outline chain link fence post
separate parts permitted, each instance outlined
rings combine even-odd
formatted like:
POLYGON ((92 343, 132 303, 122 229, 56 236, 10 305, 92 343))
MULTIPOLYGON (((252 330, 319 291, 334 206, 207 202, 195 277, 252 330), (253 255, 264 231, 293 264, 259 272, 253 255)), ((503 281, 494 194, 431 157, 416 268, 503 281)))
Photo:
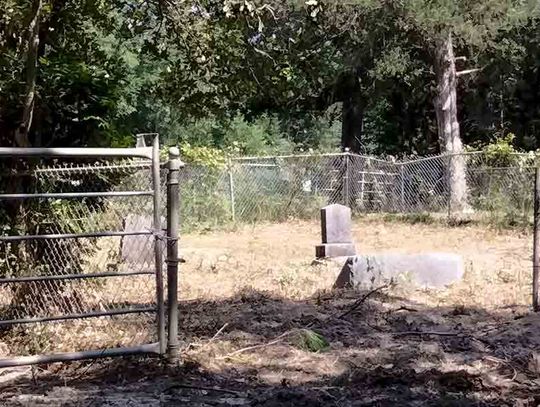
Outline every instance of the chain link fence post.
POLYGON ((400 173, 400 204, 401 212, 405 212, 405 181, 404 164, 400 162, 399 166, 400 170, 399 175, 400 173))
POLYGON ((348 149, 346 149, 344 156, 343 154, 344 163, 344 167, 343 188, 343 204, 346 206, 350 207, 350 178, 349 180, 350 174, 350 154, 348 149))
POLYGON ((234 180, 233 175, 232 160, 229 158, 227 163, 228 171, 229 194, 229 195, 231 207, 231 220, 236 223, 236 212, 235 201, 234 180))
POLYGON ((168 328, 167 357, 170 363, 178 360, 179 354, 178 327, 178 273, 179 253, 178 248, 179 226, 180 199, 179 188, 179 173, 180 169, 183 165, 178 148, 174 147, 169 150, 168 172, 167 179, 167 284, 168 294, 167 298, 168 312, 168 328))

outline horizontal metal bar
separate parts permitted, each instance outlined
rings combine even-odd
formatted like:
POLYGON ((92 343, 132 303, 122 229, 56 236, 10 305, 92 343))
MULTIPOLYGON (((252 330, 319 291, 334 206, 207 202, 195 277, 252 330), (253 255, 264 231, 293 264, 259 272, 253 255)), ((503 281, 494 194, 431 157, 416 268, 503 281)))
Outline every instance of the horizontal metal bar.
POLYGON ((356 171, 358 172, 353 172, 357 174, 372 175, 376 175, 393 176, 397 176, 400 174, 396 173, 384 172, 380 171, 378 172, 360 171, 356 171))
POLYGON ((135 272, 115 272, 71 274, 59 275, 36 276, 5 278, 0 278, 0 284, 6 284, 30 282, 47 281, 53 281, 60 280, 62 281, 87 279, 94 278, 117 277, 144 275, 153 275, 156 273, 152 271, 137 271, 135 272))
POLYGON ((88 318, 119 315, 139 313, 145 313, 156 312, 156 307, 145 307, 147 308, 129 309, 122 309, 106 311, 98 311, 86 313, 70 314, 61 316, 17 319, 9 320, 0 320, 0 327, 5 326, 19 324, 26 324, 46 322, 59 321, 88 318))
POLYGON ((348 152, 350 153, 343 153, 346 155, 357 158, 372 162, 377 162, 390 165, 394 164, 394 162, 392 161, 379 158, 371 156, 362 155, 354 153, 348 152))
POLYGON ((284 159, 306 158, 341 157, 353 157, 368 160, 372 162, 378 162, 388 164, 394 164, 394 162, 370 156, 360 155, 355 153, 347 152, 343 152, 339 153, 325 153, 319 154, 315 153, 309 154, 296 154, 292 155, 270 156, 252 156, 232 158, 232 162, 236 161, 239 162, 249 160, 261 160, 284 159))
POLYGON ((480 172, 484 173, 485 172, 500 171, 517 170, 515 169, 524 170, 533 170, 537 167, 533 166, 525 166, 521 167, 517 166, 511 166, 509 167, 485 167, 469 168, 467 169, 468 171, 473 173, 480 172))
POLYGON ((77 360, 101 358, 137 354, 159 354, 159 347, 157 343, 152 343, 138 346, 121 348, 114 348, 99 350, 95 350, 76 352, 70 352, 47 355, 26 356, 0 359, 0 368, 12 367, 39 364, 43 364, 57 362, 77 361, 77 360))
POLYGON ((46 198, 47 199, 62 199, 85 198, 104 197, 102 198, 111 197, 121 197, 144 196, 153 196, 154 193, 151 189, 146 191, 114 191, 92 192, 55 193, 42 193, 4 194, 0 194, 0 200, 11 200, 34 199, 46 198))
MULTIPOLYGON (((429 161, 439 159, 445 159, 455 157, 461 157, 476 156, 486 154, 482 151, 469 151, 471 152, 453 153, 446 153, 438 155, 434 155, 426 156, 416 159, 412 159, 404 161, 395 162, 396 165, 404 166, 410 164, 414 164, 426 161, 429 161)), ((514 153, 513 156, 526 156, 526 153, 514 153)))
POLYGON ((152 235, 154 231, 148 230, 144 231, 134 231, 130 232, 124 231, 114 231, 87 233, 59 234, 37 235, 6 236, 0 236, 0 242, 22 241, 27 240, 42 240, 65 239, 88 238, 106 237, 129 236, 152 235))
POLYGON ((0 147, 0 156, 11 157, 15 156, 26 157, 83 157, 87 158, 120 157, 135 157, 152 159, 152 147, 128 148, 26 148, 4 147, 0 147))
POLYGON ((232 159, 232 161, 258 160, 267 159, 267 160, 276 159, 300 158, 310 158, 331 157, 346 156, 348 153, 327 153, 319 154, 313 153, 315 154, 300 154, 292 155, 270 156, 257 156, 237 157, 232 159))

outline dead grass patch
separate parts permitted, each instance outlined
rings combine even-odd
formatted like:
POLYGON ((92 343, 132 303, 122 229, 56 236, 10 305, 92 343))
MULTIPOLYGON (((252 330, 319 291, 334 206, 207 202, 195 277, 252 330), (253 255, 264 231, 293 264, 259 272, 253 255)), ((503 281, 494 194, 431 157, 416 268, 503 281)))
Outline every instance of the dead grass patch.
MULTIPOLYGON (((242 288, 250 287, 292 299, 308 298, 319 291, 331 288, 337 273, 334 266, 326 264, 313 264, 314 247, 320 240, 320 228, 317 222, 296 222, 238 227, 236 231, 186 235, 182 237, 182 254, 188 262, 182 266, 182 280, 181 295, 184 299, 207 298, 225 298, 234 295, 242 288)), ((444 291, 422 291, 406 292, 409 299, 433 305, 451 305, 474 306, 492 309, 508 306, 528 306, 530 302, 532 236, 526 232, 514 230, 502 230, 479 225, 452 227, 436 224, 386 222, 368 218, 355 220, 353 232, 359 252, 366 253, 385 251, 412 253, 435 251, 455 253, 463 256, 467 272, 464 281, 444 291)))

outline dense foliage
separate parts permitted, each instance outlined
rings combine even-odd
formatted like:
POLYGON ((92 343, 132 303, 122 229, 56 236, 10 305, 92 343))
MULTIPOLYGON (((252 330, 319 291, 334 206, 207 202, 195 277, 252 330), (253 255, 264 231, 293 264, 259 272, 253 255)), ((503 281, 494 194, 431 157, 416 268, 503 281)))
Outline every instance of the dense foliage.
POLYGON ((102 145, 133 145, 135 132, 159 132, 166 142, 226 149, 238 154, 270 154, 312 149, 336 149, 342 146, 358 151, 392 155, 436 153, 439 148, 434 102, 436 87, 433 51, 446 33, 452 33, 458 71, 472 71, 458 78, 457 91, 461 134, 466 144, 487 143, 497 136, 515 133, 514 144, 519 150, 540 148, 540 73, 540 29, 536 10, 520 0, 438 1, 359 0, 351 2, 248 0, 0 0, 0 121, 0 141, 2 145, 21 145, 19 134, 26 132, 29 146, 102 145))

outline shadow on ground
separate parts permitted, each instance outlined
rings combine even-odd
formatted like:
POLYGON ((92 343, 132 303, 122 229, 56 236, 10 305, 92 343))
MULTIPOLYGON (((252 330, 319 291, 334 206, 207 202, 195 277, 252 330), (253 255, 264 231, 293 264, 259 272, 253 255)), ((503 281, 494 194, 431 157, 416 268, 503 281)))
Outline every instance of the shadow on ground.
POLYGON ((130 358, 94 361, 6 371, 0 377, 0 403, 5 406, 181 406, 384 406, 407 405, 457 406, 537 406, 540 402, 540 359, 536 351, 540 346, 540 317, 512 308, 496 312, 467 308, 428 308, 395 296, 344 291, 324 292, 304 301, 292 301, 249 289, 227 300, 184 302, 181 307, 183 362, 181 366, 171 367, 153 358, 130 358), (322 352, 312 352, 296 340, 295 332, 308 330, 319 334, 330 344, 322 352))

